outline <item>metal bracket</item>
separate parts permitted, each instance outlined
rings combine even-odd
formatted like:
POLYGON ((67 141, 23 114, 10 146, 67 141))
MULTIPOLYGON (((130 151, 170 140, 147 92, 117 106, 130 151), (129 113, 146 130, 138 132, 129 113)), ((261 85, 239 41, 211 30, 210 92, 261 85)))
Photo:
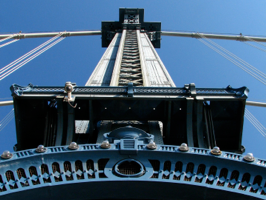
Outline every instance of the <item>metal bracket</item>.
POLYGON ((75 83, 67 82, 65 84, 64 93, 67 93, 67 96, 65 96, 63 101, 66 102, 74 102, 75 100, 75 96, 72 96, 72 92, 74 91, 74 87, 77 85, 75 83))
POLYGON ((189 83, 191 84, 186 84, 184 85, 184 89, 187 90, 191 97, 195 97, 197 93, 196 94, 196 90, 195 83, 189 83))
POLYGON ((133 97, 134 91, 133 87, 133 83, 131 81, 129 84, 128 82, 128 86, 127 95, 129 97, 133 97))
POLYGON ((32 91, 33 87, 34 87, 33 84, 29 83, 31 84, 28 84, 28 86, 24 87, 16 84, 12 84, 10 88, 11 92, 12 92, 12 96, 19 96, 23 95, 23 92, 28 92, 32 91))

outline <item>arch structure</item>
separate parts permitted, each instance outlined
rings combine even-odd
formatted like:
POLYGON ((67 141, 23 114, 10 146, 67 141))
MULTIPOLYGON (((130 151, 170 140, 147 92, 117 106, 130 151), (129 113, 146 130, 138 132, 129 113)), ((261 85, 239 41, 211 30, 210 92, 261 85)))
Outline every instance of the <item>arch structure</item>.
POLYGON ((266 160, 256 159, 252 162, 248 162, 244 160, 242 155, 227 152, 223 152, 219 156, 210 154, 210 150, 199 148, 191 148, 186 152, 179 151, 179 146, 163 145, 158 145, 156 150, 149 150, 146 145, 139 143, 130 148, 124 148, 122 145, 126 143, 121 142, 111 145, 110 149, 105 149, 101 148, 100 144, 84 145, 79 145, 78 150, 72 150, 65 146, 52 147, 46 148, 45 152, 39 153, 34 149, 25 150, 13 153, 12 159, 0 159, 0 199, 13 199, 17 198, 38 199, 97 199, 124 199, 129 196, 133 199, 156 199, 197 199, 265 199, 266 193, 266 160), (126 192, 121 192, 121 190, 126 190, 126 192))

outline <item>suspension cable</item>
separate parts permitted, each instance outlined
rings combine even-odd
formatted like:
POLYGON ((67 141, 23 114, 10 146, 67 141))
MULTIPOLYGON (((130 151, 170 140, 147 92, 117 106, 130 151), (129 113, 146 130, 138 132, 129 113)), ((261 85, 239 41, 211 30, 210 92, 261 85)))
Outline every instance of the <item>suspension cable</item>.
MULTIPOLYGON (((246 72, 255 78, 259 81, 266 85, 266 74, 265 74, 254 67, 248 63, 238 57, 229 51, 217 44, 210 40, 206 38, 207 41, 208 41, 217 47, 216 48, 210 44, 203 40, 204 39, 205 39, 204 37, 200 37, 202 38, 198 40, 207 46, 212 49, 216 52, 221 55, 228 60, 246 72), (228 54, 233 57, 234 58, 232 58, 225 54, 226 52, 227 54, 228 54), (237 62, 240 62, 245 65, 246 66, 244 66, 237 62), (220 50, 225 51, 225 53, 222 52, 220 50), (219 48, 220 49, 219 51, 217 48, 219 48), (235 58, 236 60, 232 59, 235 58)), ((198 35, 201 36, 201 34, 198 35)))
POLYGON ((200 34, 199 33, 200 37, 201 37, 205 39, 209 42, 217 47, 221 50, 223 51, 237 60, 241 63, 245 65, 249 68, 255 71, 259 74, 260 74, 264 77, 266 78, 266 74, 262 72, 253 66, 237 56, 231 52, 219 45, 213 41, 200 34))
POLYGON ((57 35, 47 41, 40 45, 35 48, 22 56, 17 59, 4 67, 1 69, 0 70, 0 74, 7 70, 16 64, 24 59, 37 51, 53 41, 62 35, 62 33, 61 33, 57 35))
POLYGON ((251 44, 247 42, 244 43, 255 48, 262 51, 266 52, 266 50, 255 45, 251 44))
POLYGON ((12 35, 11 35, 7 37, 0 40, 0 42, 4 42, 4 41, 12 38, 16 35, 14 34, 12 35))
POLYGON ((247 108, 245 108, 245 116, 251 123, 262 135, 262 136, 266 137, 266 128, 255 118, 247 108))
MULTIPOLYGON (((40 49, 40 48, 37 49, 30 53, 26 56, 25 56, 26 54, 23 56, 18 60, 11 65, 5 67, 5 69, 0 72, 0 80, 2 80, 6 77, 14 72, 29 62, 38 56, 52 47, 64 39, 66 38, 64 37, 62 37, 60 38, 44 48, 37 52, 36 51, 40 49), (32 55, 30 54, 34 53, 35 51, 36 53, 32 55), (14 65, 18 63, 20 64, 16 65, 14 65), (29 56, 31 57, 28 57, 29 56), (28 59, 25 59, 26 58, 28 59), (20 62, 21 61, 23 62, 20 62)), ((42 47, 45 46, 44 44, 42 47)), ((57 39, 59 37, 58 35, 57 39)), ((48 44, 47 42, 46 45, 48 44)))
POLYGON ((207 46, 212 49, 216 52, 221 55, 228 60, 246 72, 252 76, 256 79, 261 82, 265 85, 266 85, 266 80, 263 79, 253 72, 249 70, 236 61, 220 51, 214 47, 204 41, 205 40, 200 39, 198 40, 207 46))
POLYGON ((7 42, 1 45, 0 44, 0 48, 1 48, 15 42, 19 40, 20 39, 14 39, 14 40, 7 42))
POLYGON ((0 122, 0 131, 2 131, 9 122, 13 119, 14 115, 14 107, 0 122))
POLYGON ((254 42, 258 44, 266 47, 266 44, 264 44, 253 39, 249 37, 245 37, 244 35, 244 38, 252 42, 254 42))
POLYGON ((34 54, 33 55, 22 62, 8 71, 4 73, 1 75, 0 76, 0 81, 4 79, 6 77, 14 72, 29 62, 44 52, 49 49, 53 46, 58 43, 64 39, 66 38, 64 37, 62 38, 61 38, 57 40, 40 51, 34 54))

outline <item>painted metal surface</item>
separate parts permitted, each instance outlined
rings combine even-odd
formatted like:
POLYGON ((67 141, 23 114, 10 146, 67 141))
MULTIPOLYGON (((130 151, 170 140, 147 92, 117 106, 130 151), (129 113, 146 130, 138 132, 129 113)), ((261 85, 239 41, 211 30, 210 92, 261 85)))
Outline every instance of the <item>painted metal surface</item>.
MULTIPOLYGON (((201 96, 201 100, 206 99, 225 98, 247 98, 249 91, 247 87, 243 87, 235 89, 230 86, 223 88, 196 88, 194 83, 190 84, 186 84, 183 88, 173 87, 166 87, 168 88, 160 87, 139 87, 133 86, 134 97, 156 96, 160 97, 167 96, 181 97, 183 98, 188 97, 192 97, 201 96)), ((32 97, 36 96, 41 97, 53 97, 60 98, 63 96, 57 96, 60 95, 65 96, 65 91, 64 87, 56 86, 35 86, 31 84, 25 87, 14 84, 10 88, 13 97, 32 97)), ((111 87, 83 86, 75 86, 72 94, 77 97, 80 95, 88 95, 101 96, 108 95, 115 96, 119 95, 124 96, 128 96, 128 86, 111 87)))
POLYGON ((127 30, 125 40, 123 51, 123 55, 122 57, 120 70, 119 77, 118 86, 124 86, 129 84, 127 83, 133 83, 133 85, 138 86, 143 86, 143 79, 142 70, 143 66, 141 66, 139 52, 139 47, 138 43, 136 30, 127 30))
POLYGON ((144 65, 143 67, 145 71, 145 75, 144 79, 147 80, 147 86, 160 87, 175 87, 175 85, 172 79, 164 65, 153 46, 151 42, 146 33, 140 33, 139 36, 139 40, 140 44, 139 45, 142 50, 141 49, 142 54, 141 59, 143 59, 143 63, 144 65))
POLYGON ((96 67, 85 85, 86 86, 109 86, 112 78, 113 68, 114 70, 114 65, 116 61, 117 54, 120 42, 121 37, 121 33, 116 33, 116 34, 112 41, 106 50, 96 67))
MULTIPOLYGON (((63 100, 69 95, 65 91, 65 87, 42 87, 30 85, 26 87, 21 87, 15 84, 11 88, 13 93, 17 132, 18 146, 18 150, 28 149, 43 143, 43 137, 56 138, 56 143, 60 145, 68 144, 72 141, 80 140, 80 143, 96 143, 99 127, 98 122, 109 120, 143 121, 147 123, 150 120, 163 122, 163 139, 165 144, 180 144, 184 142, 196 147, 200 144, 206 148, 214 148, 217 140, 217 145, 223 150, 238 152, 242 151, 241 143, 245 103, 249 90, 245 87, 234 89, 230 87, 220 89, 212 88, 196 88, 194 84, 185 85, 183 88, 169 87, 139 87, 129 84, 128 86, 110 87, 87 86, 83 87, 75 86, 71 95, 77 106, 75 109, 63 100), (83 120, 91 123, 87 126, 89 130, 83 135, 75 133, 75 128, 76 120, 83 120), (58 120, 47 120, 47 116, 52 119, 58 120), (57 127, 57 134, 53 129, 57 127), (35 134, 38 129, 39 134, 35 134), (203 144, 197 141, 203 141, 203 144)), ((51 146, 55 145, 53 140, 49 140, 51 146)), ((159 131, 159 127, 155 128, 159 131)))
POLYGON ((53 199, 62 198, 81 199, 92 199, 99 195, 98 191, 106 191, 101 193, 101 199, 113 198, 122 199, 129 196, 135 198, 141 195, 143 199, 148 198, 157 199, 164 196, 164 199, 174 199, 178 196, 181 199, 193 199, 205 194, 205 199, 265 199, 266 191, 266 160, 256 158, 253 162, 245 162, 242 155, 224 152, 219 156, 212 155, 208 149, 196 148, 190 148, 188 152, 182 152, 178 150, 179 146, 162 145, 158 145, 156 150, 150 150, 146 148, 146 145, 136 141, 136 145, 129 148, 136 150, 134 155, 121 152, 124 148, 121 141, 116 141, 116 143, 111 145, 111 149, 101 149, 99 144, 93 144, 79 145, 78 150, 71 150, 66 146, 48 147, 44 153, 38 153, 35 149, 31 149, 24 151, 14 152, 12 159, 4 159, 0 158, 0 199, 12 199, 27 196, 27 199, 53 199), (138 171, 130 171, 129 166, 116 166, 120 163, 129 158, 133 161, 142 166, 142 173, 137 174, 138 171), (121 189, 125 190, 125 185, 129 188, 125 194, 121 193, 121 189), (122 176, 116 173, 117 168, 121 170, 122 176), (76 193, 74 189, 76 184, 79 188, 76 193), (114 186, 120 188, 117 194, 114 186), (171 193, 165 194, 166 190, 171 193), (92 191, 93 187, 97 191, 92 191))
POLYGON ((111 80, 110 85, 111 86, 118 86, 120 71, 122 58, 123 54, 124 47, 126 35, 126 32, 128 31, 124 30, 123 29, 122 34, 119 46, 118 51, 116 58, 114 67, 111 80))

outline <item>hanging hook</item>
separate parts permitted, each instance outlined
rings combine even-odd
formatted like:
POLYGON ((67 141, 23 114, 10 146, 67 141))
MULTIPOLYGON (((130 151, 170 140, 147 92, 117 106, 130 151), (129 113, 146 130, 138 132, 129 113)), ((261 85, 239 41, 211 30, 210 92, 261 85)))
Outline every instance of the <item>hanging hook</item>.
POLYGON ((73 84, 70 82, 66 82, 65 85, 65 89, 64 87, 65 91, 63 92, 67 93, 67 96, 65 96, 64 101, 68 102, 71 107, 76 108, 77 104, 76 103, 74 107, 70 102, 74 102, 75 101, 75 97, 72 96, 72 93, 74 89, 75 84, 73 84))

